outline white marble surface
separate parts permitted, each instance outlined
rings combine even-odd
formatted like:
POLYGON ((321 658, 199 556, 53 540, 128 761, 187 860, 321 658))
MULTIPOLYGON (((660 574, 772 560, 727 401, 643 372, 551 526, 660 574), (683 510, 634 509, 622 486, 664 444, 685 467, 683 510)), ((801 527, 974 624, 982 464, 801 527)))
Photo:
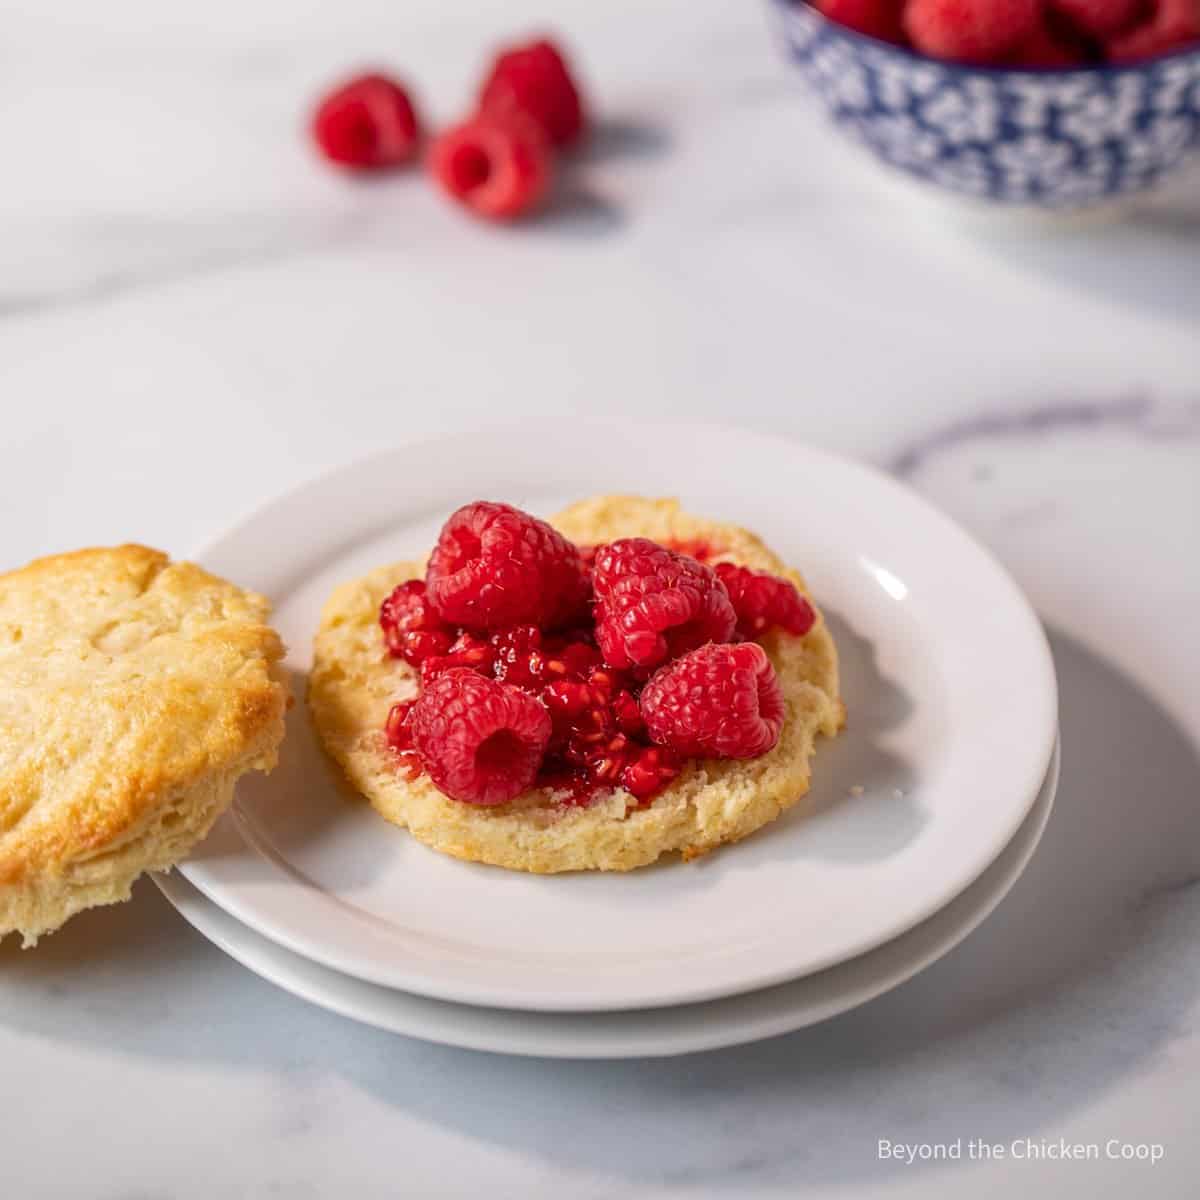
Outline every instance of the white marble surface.
POLYGON ((1049 623, 1061 679, 1065 778, 1047 837, 1028 873, 997 913, 952 956, 893 994, 818 1028, 748 1048, 669 1061, 592 1065, 515 1060, 441 1049, 371 1031, 305 1005, 245 972, 190 930, 147 883, 127 907, 85 915, 31 954, 0 946, 0 1191, 15 1199, 208 1200, 212 1197, 728 1197, 1193 1196, 1200 1163, 1200 755, 1200 203, 1195 176, 1124 224, 1055 232, 960 219, 894 188, 822 126, 773 50, 759 6, 688 0, 547 3, 215 0, 202 6, 3 0, 0 48, 0 564, 79 544, 136 538, 185 554, 247 509, 322 468, 417 433, 509 418, 605 412, 717 418, 799 436, 888 465, 965 522, 1009 563, 1049 623), (356 186, 321 170, 296 134, 298 115, 323 79, 365 59, 408 68, 438 118, 453 116, 490 40, 550 21, 576 45, 606 124, 556 215, 508 233, 471 225, 416 178, 356 186), (1161 1143, 1159 1164, 1053 1161, 900 1165, 877 1158, 877 1139, 944 1143, 956 1139, 1161 1143))

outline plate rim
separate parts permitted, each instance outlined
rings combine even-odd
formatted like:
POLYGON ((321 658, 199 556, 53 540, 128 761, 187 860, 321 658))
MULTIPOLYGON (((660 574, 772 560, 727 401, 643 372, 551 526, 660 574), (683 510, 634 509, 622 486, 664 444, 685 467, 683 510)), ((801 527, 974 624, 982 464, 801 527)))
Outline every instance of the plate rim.
MULTIPOLYGON (((478 1005, 505 1005, 531 1011, 612 1011, 698 1002, 772 986, 857 956, 905 932, 941 908, 978 878, 1007 844, 1037 799, 1037 785, 1030 785, 1024 804, 1014 805, 995 852, 974 865, 974 871, 931 893, 925 904, 913 908, 906 923, 889 926, 887 932, 873 939, 860 938, 848 953, 798 970, 793 964, 749 973, 736 984, 690 985, 655 994, 596 1002, 592 998, 515 994, 511 986, 431 978, 420 963, 415 971, 363 961, 365 955, 297 933, 247 908, 240 898, 215 883, 203 864, 194 861, 181 867, 188 880, 234 917, 284 947, 344 974, 448 1001, 478 1005)), ((968 530, 906 484, 876 466, 791 437, 711 422, 657 422, 642 424, 625 420, 588 418, 575 423, 574 429, 637 431, 638 436, 682 436, 689 432, 733 438, 818 459, 840 472, 849 474, 847 486, 852 487, 855 472, 871 478, 886 490, 902 495, 922 516, 965 544, 1004 586, 1029 635, 1028 647, 1040 661, 1039 692, 1050 719, 1044 743, 1030 760, 1043 775, 1055 745, 1057 718, 1057 682, 1045 630, 1022 589, 1002 562, 968 530)), ((208 541, 196 556, 202 562, 264 519, 272 519, 323 487, 342 487, 350 474, 394 460, 398 454, 433 453, 452 441, 528 435, 531 422, 499 424, 421 437, 336 465, 272 497, 208 541)), ((239 830, 240 841, 250 840, 239 830)))
POLYGON ((818 972, 773 987, 685 1005, 640 1010, 552 1013, 474 1006, 405 992, 349 976, 295 953, 245 925, 207 897, 177 870, 151 875, 159 890, 189 925, 243 967, 300 1000, 372 1028, 444 1046, 512 1056, 591 1060, 667 1057, 742 1045, 795 1031, 855 1009, 910 980, 956 948, 987 920, 1018 882, 1037 851, 1054 808, 1061 772, 1061 745, 1057 736, 1046 775, 1033 805, 1011 840, 986 870, 944 908, 881 946, 818 972), (839 998, 804 1004, 804 993, 835 984, 837 976, 860 976, 906 945, 916 948, 904 964, 849 987, 839 998), (341 998, 322 993, 323 986, 349 988, 341 998), (365 1013, 364 1000, 385 1006, 365 1013), (653 1041, 655 1024, 664 1038, 653 1041), (681 1027, 681 1016, 694 1021, 681 1027))

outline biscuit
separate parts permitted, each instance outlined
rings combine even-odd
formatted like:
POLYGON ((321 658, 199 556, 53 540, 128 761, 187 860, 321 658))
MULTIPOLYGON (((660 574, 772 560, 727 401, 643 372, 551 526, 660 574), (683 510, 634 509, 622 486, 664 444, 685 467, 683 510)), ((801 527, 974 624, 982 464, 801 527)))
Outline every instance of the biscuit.
POLYGON ((269 603, 188 563, 172 563, 159 551, 129 544, 44 558, 0 577, 0 938, 15 930, 29 946, 82 909, 129 899, 133 882, 144 871, 166 869, 183 857, 229 805, 237 778, 249 769, 271 769, 282 737, 288 696, 279 665, 284 648, 266 621, 269 603))
MULTIPOLYGON (((621 871, 645 865, 674 850, 688 859, 747 836, 795 804, 810 788, 810 762, 817 734, 834 737, 844 720, 835 645, 822 618, 804 638, 773 630, 761 641, 777 671, 788 712, 778 745, 756 760, 695 760, 645 808, 621 788, 603 793, 587 807, 559 806, 547 789, 534 788, 506 804, 485 808, 447 799, 424 775, 412 778, 397 770, 382 731, 391 703, 417 695, 416 671, 385 652, 377 620, 380 603, 397 583, 424 575, 422 562, 385 566, 336 590, 325 607, 316 641, 308 698, 314 723, 328 753, 380 814, 434 849, 463 859, 537 873, 592 869, 621 871)), ((747 530, 690 517, 674 501, 609 495, 579 502, 550 522, 578 544, 593 544, 631 535, 665 542, 706 544, 713 561, 727 560, 787 577, 804 591, 803 580, 747 530)))

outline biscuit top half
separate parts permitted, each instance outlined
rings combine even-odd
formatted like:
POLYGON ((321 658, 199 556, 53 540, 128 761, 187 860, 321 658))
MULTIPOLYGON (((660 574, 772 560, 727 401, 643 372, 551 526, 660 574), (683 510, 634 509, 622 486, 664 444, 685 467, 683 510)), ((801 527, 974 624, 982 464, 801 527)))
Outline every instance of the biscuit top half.
POLYGON ((47 557, 0 577, 0 886, 34 876, 52 877, 123 844, 164 795, 199 784, 213 772, 273 764, 288 696, 278 668, 284 647, 266 623, 269 604, 189 563, 171 563, 165 554, 141 546, 127 545, 47 557))

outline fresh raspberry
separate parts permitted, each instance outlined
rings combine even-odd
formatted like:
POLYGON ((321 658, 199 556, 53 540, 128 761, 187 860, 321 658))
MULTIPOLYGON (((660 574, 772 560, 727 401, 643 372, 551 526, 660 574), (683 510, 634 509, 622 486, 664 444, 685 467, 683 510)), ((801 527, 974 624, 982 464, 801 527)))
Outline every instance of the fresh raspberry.
POLYGON ((1129 62, 1143 60, 1178 49, 1200 38, 1200 0, 1155 0, 1150 17, 1122 35, 1108 41, 1105 45, 1106 56, 1112 62, 1129 62))
POLYGON ((1051 9, 1066 19, 1083 34, 1101 39, 1113 36, 1134 24, 1146 6, 1144 0, 1051 0, 1051 9))
POLYGON ((733 645, 712 644, 696 649, 658 671, 641 694, 641 709, 651 740, 686 757, 752 758, 765 753, 777 743, 785 714, 783 697, 773 668, 763 648, 752 641, 733 645))
POLYGON ((855 31, 893 43, 899 44, 904 40, 901 20, 903 4, 898 0, 817 0, 816 7, 829 19, 855 31))
POLYGON ((628 762, 621 775, 621 787, 639 799, 648 799, 677 777, 682 767, 680 760, 672 751, 664 747, 654 746, 641 750, 637 757, 628 762))
POLYGON ((480 501, 459 509, 446 521, 430 559, 426 577, 429 597, 443 621, 475 630, 496 630, 506 626, 530 624, 549 630, 576 618, 586 585, 578 553, 570 542, 544 522, 507 505, 480 501))
POLYGON ((464 669, 454 669, 437 676, 416 702, 409 718, 413 744, 431 780, 444 794, 456 800, 477 805, 497 805, 509 801, 532 785, 542 762, 551 731, 551 719, 544 705, 525 691, 464 669))
POLYGON ((932 56, 949 60, 984 64, 998 62, 1035 33, 1039 23, 1040 10, 1038 0, 909 0, 904 13, 904 27, 916 49, 932 56))
POLYGON ((737 617, 737 631, 748 640, 758 638, 770 628, 777 627, 797 636, 804 636, 815 623, 815 611, 809 602, 789 580, 730 563, 719 563, 714 570, 726 589, 737 617))
POLYGON ((413 105, 402 85, 381 74, 369 73, 354 78, 333 90, 319 104, 312 121, 312 135, 325 157, 343 167, 364 171, 384 169, 404 164, 416 158, 420 141, 420 125, 413 105))
POLYGON ((566 147, 580 140, 585 130, 584 109, 579 90, 574 82, 563 54, 552 42, 543 39, 524 46, 513 48, 498 54, 481 90, 479 104, 481 112, 492 114, 522 113, 535 121, 555 147, 566 147))
POLYGON ((1018 45, 1006 61, 1016 66, 1051 68, 1071 67, 1087 62, 1089 57, 1087 48, 1078 37, 1072 37, 1069 31, 1060 30, 1043 19, 1033 35, 1018 45))
POLYGON ((448 194, 478 215, 499 220, 513 219, 534 208, 548 191, 552 175, 552 164, 548 146, 539 128, 529 119, 481 114, 444 132, 432 146, 429 169, 448 194))
POLYGON ((379 618, 386 646, 391 656, 400 658, 414 666, 420 666, 427 658, 448 654, 452 643, 452 632, 439 618, 427 596, 425 583, 420 580, 411 580, 397 586, 382 603, 379 618))
POLYGON ((597 549, 593 578, 596 601, 596 638, 606 663, 618 668, 653 666, 709 641, 724 642, 733 635, 737 620, 725 589, 710 567, 644 538, 620 539, 597 549))

